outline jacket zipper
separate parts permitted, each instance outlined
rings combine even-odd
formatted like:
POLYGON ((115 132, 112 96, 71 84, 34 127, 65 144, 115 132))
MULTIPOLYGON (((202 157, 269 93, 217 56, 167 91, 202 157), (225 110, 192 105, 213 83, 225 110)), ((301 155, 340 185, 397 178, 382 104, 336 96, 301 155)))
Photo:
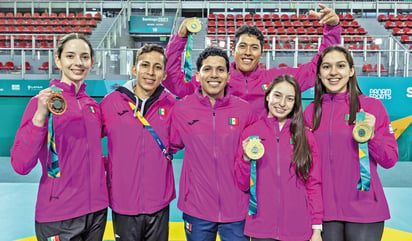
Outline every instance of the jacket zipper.
MULTIPOLYGON (((79 97, 76 92, 76 100, 78 104, 80 111, 82 115, 83 124, 85 132, 86 143, 87 159, 88 163, 87 167, 89 175, 90 178, 91 176, 90 163, 90 159, 89 144, 87 130, 86 122, 84 113, 83 112, 81 104, 79 100, 79 97)), ((88 194, 89 192, 89 210, 91 210, 91 205, 92 207, 91 200, 91 195, 92 190, 91 185, 91 181, 89 177, 88 181, 88 185, 89 189, 88 194)))
POLYGON ((218 220, 220 223, 221 219, 221 200, 220 189, 219 180, 218 167, 218 163, 216 153, 216 125, 215 112, 215 108, 213 105, 212 110, 212 114, 213 122, 212 120, 213 126, 213 151, 215 166, 216 178, 217 184, 218 202, 219 213, 218 214, 218 220))
MULTIPOLYGON (((280 175, 280 150, 279 146, 280 133, 278 134, 277 135, 275 130, 276 138, 276 142, 277 160, 277 168, 276 173, 279 185, 278 184, 277 192, 278 200, 277 198, 278 204, 278 212, 276 213, 281 213, 281 195, 280 184, 281 180, 280 175)), ((277 215, 277 219, 276 234, 277 235, 276 239, 279 239, 280 221, 280 215, 277 215)))
MULTIPOLYGON (((332 105, 331 112, 329 120, 329 129, 328 134, 329 142, 329 149, 328 147, 329 152, 329 156, 331 168, 331 170, 330 170, 333 176, 336 176, 333 160, 332 151, 331 152, 332 142, 332 124, 334 113, 334 109, 335 103, 333 95, 331 98, 332 105)), ((336 187, 336 183, 334 183, 334 192, 333 190, 334 203, 336 204, 338 203, 338 199, 336 195, 336 190, 338 190, 336 187)), ((338 217, 340 216, 338 208, 336 209, 338 217)), ((336 205, 337 207, 340 205, 336 205)))

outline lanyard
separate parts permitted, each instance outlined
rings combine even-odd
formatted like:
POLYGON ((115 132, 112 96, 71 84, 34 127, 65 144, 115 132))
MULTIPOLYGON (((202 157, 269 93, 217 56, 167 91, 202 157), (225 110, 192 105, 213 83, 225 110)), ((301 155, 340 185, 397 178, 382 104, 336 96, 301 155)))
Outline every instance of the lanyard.
MULTIPOLYGON (((153 137, 164 155, 165 155, 166 159, 170 161, 173 160, 173 156, 172 154, 168 152, 157 133, 155 132, 153 128, 150 124, 141 114, 139 110, 136 110, 135 115, 140 122, 148 129, 150 133, 153 137)), ((129 105, 134 112, 137 107, 134 103, 129 101, 129 105)))

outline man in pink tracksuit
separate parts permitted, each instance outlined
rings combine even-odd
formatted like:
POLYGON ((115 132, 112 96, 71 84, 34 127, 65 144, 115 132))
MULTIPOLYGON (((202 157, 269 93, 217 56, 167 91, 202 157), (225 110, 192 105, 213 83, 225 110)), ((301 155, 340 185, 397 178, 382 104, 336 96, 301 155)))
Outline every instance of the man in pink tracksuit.
POLYGON ((230 90, 226 85, 229 78, 229 61, 225 52, 217 48, 207 48, 200 55, 197 61, 197 69, 196 78, 200 83, 200 87, 193 93, 175 104, 172 114, 170 141, 170 145, 173 151, 185 148, 182 170, 180 180, 178 207, 183 213, 187 240, 192 241, 203 240, 207 241, 215 240, 218 232, 222 241, 248 240, 243 234, 245 217, 248 204, 248 193, 241 191, 236 185, 234 178, 234 165, 235 155, 240 139, 240 135, 243 129, 254 122, 256 118, 251 106, 245 101, 230 94, 230 90))
POLYGON ((156 45, 146 45, 137 52, 136 62, 132 69, 136 79, 128 82, 123 86, 119 86, 111 93, 106 96, 101 103, 104 135, 108 138, 110 201, 110 206, 113 211, 113 223, 116 240, 123 240, 168 241, 169 204, 175 197, 175 190, 172 163, 169 155, 163 153, 168 147, 170 120, 170 111, 176 100, 174 96, 165 90, 161 83, 166 77, 164 70, 166 62, 163 47, 156 45), (156 134, 152 135, 151 130, 138 119, 143 116, 150 124, 156 134), (158 141, 163 143, 165 149, 161 151, 158 141))
MULTIPOLYGON (((288 67, 274 67, 267 70, 260 69, 258 65, 263 53, 263 47, 264 37, 261 31, 257 27, 245 25, 236 30, 232 53, 236 61, 230 65, 230 81, 228 84, 231 94, 239 97, 251 103, 257 114, 262 115, 265 109, 262 100, 267 86, 276 76, 284 74, 291 74, 298 80, 302 92, 314 86, 316 73, 316 66, 319 55, 325 47, 341 43, 341 27, 338 17, 334 11, 320 4, 322 10, 319 14, 311 10, 311 14, 317 16, 324 25, 324 36, 318 53, 314 56, 310 62, 303 64, 298 68, 288 67)), ((185 82, 179 66, 174 69, 173 66, 167 66, 166 70, 170 78, 163 82, 163 85, 175 95, 182 97, 192 93, 197 89, 199 85, 194 76, 190 82, 185 82)), ((177 62, 181 63, 181 54, 186 46, 188 32, 186 28, 186 19, 180 27, 179 32, 172 37, 166 49, 166 55, 170 61, 169 63, 177 62)))

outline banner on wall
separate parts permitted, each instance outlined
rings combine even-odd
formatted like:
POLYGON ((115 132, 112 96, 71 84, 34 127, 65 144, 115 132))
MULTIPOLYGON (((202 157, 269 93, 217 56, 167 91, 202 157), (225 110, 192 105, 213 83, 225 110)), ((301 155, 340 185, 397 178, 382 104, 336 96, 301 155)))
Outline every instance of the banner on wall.
POLYGON ((172 31, 173 25, 175 18, 174 16, 132 16, 130 17, 129 26, 129 33, 140 33, 161 34, 170 34, 172 31))

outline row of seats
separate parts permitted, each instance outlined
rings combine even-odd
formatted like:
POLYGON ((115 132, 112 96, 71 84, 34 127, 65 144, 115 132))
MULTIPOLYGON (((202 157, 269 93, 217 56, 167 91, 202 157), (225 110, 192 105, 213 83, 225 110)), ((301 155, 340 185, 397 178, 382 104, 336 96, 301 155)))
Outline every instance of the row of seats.
POLYGON ((30 26, 35 25, 33 26, 44 25, 53 25, 60 26, 58 25, 85 26, 97 26, 97 21, 94 19, 86 20, 88 19, 83 19, 79 20, 75 19, 68 20, 70 19, 52 19, 54 20, 48 19, 34 19, 36 20, 28 19, 15 19, 17 20, 11 19, 0 19, 0 27, 1 25, 10 26, 16 26, 14 25, 22 26, 26 25, 30 26))
MULTIPOLYGON (((377 72, 378 68, 378 66, 376 63, 373 68, 372 65, 368 63, 365 63, 362 67, 362 72, 377 72)), ((383 64, 380 64, 380 71, 383 72, 388 72, 388 69, 385 69, 383 64)))
POLYGON ((412 27, 412 20, 404 21, 388 21, 390 20, 386 21, 384 25, 386 29, 395 28, 412 27))
MULTIPOLYGON (((270 36, 266 35, 265 37, 264 35, 264 42, 273 42, 273 39, 275 39, 275 42, 286 42, 295 41, 295 39, 298 39, 298 42, 304 42, 302 43, 311 42, 318 42, 319 36, 296 36, 294 35, 290 36, 286 35, 278 36, 270 36)), ((219 36, 213 35, 208 35, 207 38, 210 41, 225 41, 228 39, 233 42, 235 40, 235 36, 231 35, 230 36, 224 35, 217 35, 219 36)))
MULTIPOLYGON (((224 20, 231 21, 229 20, 236 21, 248 21, 252 20, 257 21, 257 20, 270 21, 275 21, 279 20, 283 21, 290 20, 308 20, 313 21, 318 20, 315 16, 311 15, 301 14, 299 15, 295 14, 291 14, 290 16, 287 14, 282 14, 280 15, 275 13, 271 14, 263 14, 263 16, 260 14, 236 14, 236 16, 230 13, 225 15, 226 14, 216 14, 210 13, 208 16, 208 20, 224 20)), ((352 14, 338 14, 340 20, 352 21, 354 18, 352 14)))
MULTIPOLYGON (((262 20, 252 21, 250 20, 245 22, 243 21, 225 21, 221 20, 217 21, 213 20, 209 20, 208 23, 208 27, 239 27, 245 24, 250 25, 254 25, 258 27, 263 27, 267 28, 272 27, 278 28, 279 27, 305 27, 303 28, 312 27, 321 27, 324 26, 318 22, 320 21, 310 21, 306 20, 302 22, 302 21, 297 20, 293 21, 286 20, 288 21, 260 21, 262 20)), ((342 28, 347 28, 351 27, 353 28, 357 28, 361 26, 357 21, 353 21, 349 23, 348 21, 342 21, 341 24, 342 28)))
POLYGON ((82 14, 84 13, 69 13, 66 15, 67 14, 62 12, 60 13, 50 13, 50 14, 46 12, 39 14, 41 13, 36 13, 36 12, 32 14, 28 12, 25 13, 17 12, 14 14, 11 12, 3 13, 5 12, 0 12, 0 18, 9 18, 7 19, 14 18, 23 18, 27 19, 36 18, 41 18, 46 19, 51 18, 49 19, 58 18, 62 19, 69 18, 73 18, 84 19, 82 18, 89 19, 95 19, 99 20, 102 19, 102 15, 99 13, 95 13, 94 15, 90 13, 82 14))
MULTIPOLYGON (((31 42, 20 41, 16 41, 15 43, 14 41, 14 48, 33 48, 33 43, 31 42)), ((49 42, 43 41, 39 42, 35 42, 34 46, 36 47, 34 48, 52 48, 54 47, 53 42, 47 43, 49 42)), ((11 47, 11 43, 10 42, 6 42, 0 41, 0 48, 9 48, 11 47)))
MULTIPOLYGON (((283 35, 306 35, 304 34, 311 35, 319 35, 323 34, 323 27, 320 27, 316 28, 310 27, 306 29, 302 27, 297 28, 291 27, 286 28, 282 27, 278 28, 270 27, 266 29, 262 27, 259 27, 263 34, 276 35, 274 34, 283 35)), ((207 32, 209 34, 235 34, 237 28, 233 27, 225 28, 226 27, 208 27, 207 32)), ((366 35, 368 32, 363 28, 359 28, 355 29, 353 28, 349 28, 347 29, 343 29, 342 31, 342 35, 366 35)))
POLYGON ((91 34, 93 29, 89 26, 84 27, 80 26, 74 26, 76 27, 68 26, 36 26, 38 27, 32 26, 26 26, 28 27, 22 26, 17 27, 11 26, 0 26, 0 33, 33 33, 40 34, 44 33, 45 34, 49 33, 50 34, 55 33, 59 34, 60 33, 67 33, 76 32, 80 33, 91 34))
MULTIPOLYGON (((21 70, 22 68, 21 64, 19 67, 15 67, 14 63, 10 61, 9 61, 4 64, 1 61, 0 64, 0 70, 8 70, 12 71, 13 70, 21 70)), ((49 62, 43 62, 41 66, 37 69, 42 70, 49 70, 49 62)), ((25 61, 25 69, 27 70, 31 70, 31 66, 30 62, 25 61)), ((57 69, 57 67, 54 68, 57 69)))
POLYGON ((379 15, 378 16, 378 21, 383 22, 388 21, 386 20, 395 21, 405 21, 409 20, 412 21, 412 14, 409 14, 405 16, 404 14, 398 14, 396 17, 394 14, 384 15, 386 14, 381 14, 379 15))

